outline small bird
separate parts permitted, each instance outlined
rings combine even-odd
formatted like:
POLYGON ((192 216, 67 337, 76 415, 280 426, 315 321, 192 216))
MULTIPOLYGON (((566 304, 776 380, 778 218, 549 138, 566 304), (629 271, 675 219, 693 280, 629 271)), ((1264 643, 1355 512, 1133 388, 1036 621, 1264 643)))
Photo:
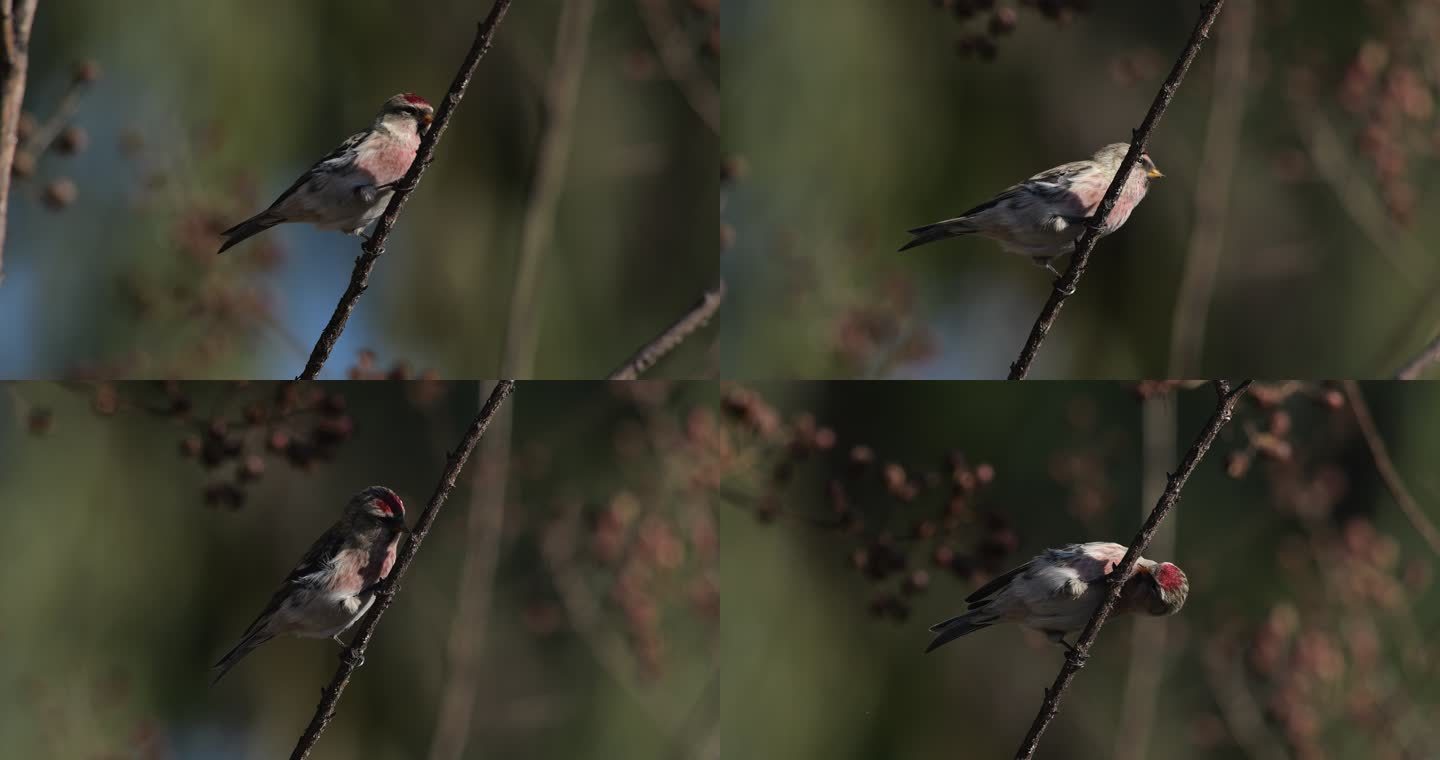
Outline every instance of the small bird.
POLYGON ((371 125, 348 139, 304 173, 265 210, 221 233, 226 239, 218 252, 222 253, 247 238, 276 225, 289 222, 308 222, 322 229, 338 229, 357 236, 382 214, 390 199, 395 184, 404 176, 414 159, 423 133, 433 120, 434 110, 425 98, 404 92, 387 100, 371 125))
MULTIPOLYGON (((1049 549, 1026 563, 991 580, 966 598, 968 612, 930 627, 937 634, 925 652, 995 623, 1014 622, 1046 633, 1051 640, 1073 650, 1065 635, 1083 630, 1106 594, 1105 578, 1122 560, 1128 547, 1112 542, 1090 542, 1049 549)), ((1158 563, 1141 557, 1123 589, 1112 615, 1140 612, 1154 616, 1171 615, 1182 609, 1189 592, 1187 577, 1174 563, 1158 563)))
POLYGON ((373 602, 375 588, 390 573, 395 561, 400 535, 406 531, 404 504, 393 490, 375 485, 352 496, 339 520, 315 542, 247 630, 238 644, 215 664, 215 684, 247 653, 280 634, 332 639, 344 646, 338 635, 363 616, 373 602))
MULTIPOLYGON (((898 250, 902 251, 927 243, 973 233, 998 241, 1004 249, 1023 255, 1059 276, 1052 262, 1056 257, 1072 252, 1088 218, 1094 214, 1129 148, 1128 143, 1114 143, 1101 148, 1090 159, 1068 163, 1049 169, 1005 190, 990 200, 967 211, 959 217, 907 230, 915 237, 898 250)), ((1141 153, 1137 167, 1141 171, 1132 171, 1106 223, 1098 232, 1103 236, 1121 227, 1146 194, 1151 179, 1163 176, 1147 153, 1141 153)))

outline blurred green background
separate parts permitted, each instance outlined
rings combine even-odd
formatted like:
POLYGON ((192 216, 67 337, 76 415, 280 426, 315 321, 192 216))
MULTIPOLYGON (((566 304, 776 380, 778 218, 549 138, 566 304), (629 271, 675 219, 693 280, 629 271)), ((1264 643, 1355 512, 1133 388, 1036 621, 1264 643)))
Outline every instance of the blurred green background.
MULTIPOLYGON (((750 398, 731 395, 729 433, 742 463, 724 482, 720 507, 726 606, 722 622, 723 714, 726 756, 837 760, 1012 757, 1063 661, 1064 650, 1019 627, 990 627, 925 655, 930 625, 963 611, 963 598, 988 578, 1048 548, 1077 541, 1130 541, 1176 464, 1214 408, 1208 387, 1140 399, 1130 384, 1076 383, 966 383, 887 383, 759 384, 750 398)), ((1342 388, 1275 384, 1244 402, 1192 479, 1145 556, 1176 562, 1187 572, 1192 590, 1186 607, 1173 618, 1111 618, 1035 755, 1049 759, 1418 758, 1440 754, 1435 640, 1440 604, 1431 580, 1436 555, 1384 490, 1342 388)), ((1440 390, 1429 385, 1365 384, 1361 393, 1428 522, 1440 520, 1432 466, 1440 390)))
MULTIPOLYGON (((412 382, 304 385, 279 417, 279 385, 203 383, 65 387, 34 383, 0 385, 0 502, 9 505, 11 588, 0 603, 0 729, 7 757, 271 758, 288 755, 337 666, 338 647, 327 640, 280 638, 253 652, 212 689, 210 666, 233 645, 285 576, 356 490, 377 483, 400 493, 413 527, 488 386, 412 382)), ((528 758, 718 757, 716 627, 718 584, 714 515, 661 450, 679 455, 680 410, 691 390, 648 385, 521 383, 471 460, 406 576, 313 758, 528 758), (464 585, 468 562, 494 562, 493 578, 464 585), (452 629, 467 599, 487 621, 452 629), (475 680, 464 678, 456 646, 474 647, 475 680), (446 696, 468 684, 471 708, 446 696)))
MULTIPOLYGON (((79 60, 96 61, 102 76, 82 93, 71 124, 86 130, 88 147, 76 156, 42 154, 31 177, 18 182, 12 199, 0 307, 0 376, 26 378, 81 374, 112 378, 288 378, 296 375, 349 280, 360 240, 303 226, 282 226, 218 258, 215 232, 258 211, 343 139, 367 125, 386 97, 410 90, 440 102, 491 3, 428 1, 421 12, 405 3, 245 1, 98 3, 87 0, 41 2, 34 28, 26 109, 42 124, 56 111, 79 60), (72 181, 76 196, 62 211, 48 208, 46 198, 56 180, 72 181)), ((534 377, 601 377, 688 309, 716 279, 717 138, 656 61, 656 46, 635 3, 596 3, 554 225, 535 301, 516 306, 540 322, 534 377)), ((523 216, 545 120, 544 95, 562 1, 516 3, 499 29, 418 190, 413 194, 323 377, 342 377, 364 349, 373 349, 380 364, 470 378, 496 375, 511 306, 523 216)), ((700 51, 707 20, 674 0, 661 27, 713 78, 700 51)), ((655 371, 688 377, 708 370, 710 339, 702 334, 655 371)))
MULTIPOLYGON (((984 239, 965 237, 896 254, 909 228, 955 216, 1042 169, 1090 156, 1100 145, 1130 139, 1198 18, 1201 2, 1083 2, 995 0, 801 1, 724 0, 724 153, 744 170, 724 191, 736 241, 722 265, 734 293, 721 338, 721 363, 735 376, 761 379, 846 377, 1003 378, 1049 293, 1050 275, 984 239), (996 14, 1014 12, 1013 33, 990 35, 996 14), (958 48, 992 48, 994 61, 958 48)), ((1069 301, 1036 365, 1036 376, 1071 378, 1201 377, 1240 372, 1261 376, 1387 377, 1435 331, 1439 270, 1430 251, 1440 236, 1432 205, 1437 174, 1434 108, 1440 16, 1426 0, 1386 3, 1229 3, 1151 140, 1149 151, 1165 174, 1123 230, 1101 241, 1077 296, 1069 301), (1185 268, 1203 259, 1215 268, 1213 292, 1206 297, 1201 276, 1185 284, 1185 268)))

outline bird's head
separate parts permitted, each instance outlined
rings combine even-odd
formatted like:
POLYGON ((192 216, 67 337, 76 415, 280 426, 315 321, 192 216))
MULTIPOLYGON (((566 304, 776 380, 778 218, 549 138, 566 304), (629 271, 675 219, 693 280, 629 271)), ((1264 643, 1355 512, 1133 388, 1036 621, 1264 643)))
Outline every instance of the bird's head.
MULTIPOLYGON (((1111 168, 1112 173, 1119 168, 1130 147, 1129 143, 1113 143, 1101 148, 1093 157, 1095 161, 1111 168)), ((1157 168, 1147 151, 1141 153, 1138 164, 1147 178, 1152 179, 1163 177, 1165 175, 1157 168)))
POLYGON ((347 506, 346 515, 357 518, 376 521, 398 531, 406 530, 404 504, 397 494, 389 488, 378 486, 373 486, 365 489, 355 495, 347 506))
POLYGON ((1179 567, 1169 562, 1155 563, 1151 562, 1148 566, 1137 568, 1137 574, 1143 569, 1150 585, 1145 611, 1149 614, 1158 616, 1174 614, 1184 606, 1189 592, 1188 578, 1179 567))
POLYGON ((1165 176, 1157 167, 1147 152, 1141 154, 1139 161, 1140 165, 1144 170, 1147 178, 1153 179, 1165 176))
POLYGON ((414 131, 422 134, 434 119, 434 109, 424 98, 412 93, 402 93, 394 96, 386 101, 377 117, 377 123, 398 132, 414 131))

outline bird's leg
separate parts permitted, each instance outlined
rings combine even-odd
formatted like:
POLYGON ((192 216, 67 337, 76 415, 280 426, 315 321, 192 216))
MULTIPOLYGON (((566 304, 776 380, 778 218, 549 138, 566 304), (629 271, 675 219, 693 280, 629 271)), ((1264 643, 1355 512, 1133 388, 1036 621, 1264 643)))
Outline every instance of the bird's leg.
MULTIPOLYGON (((348 644, 340 638, 340 633, 335 633, 330 639, 342 647, 342 651, 340 656, 343 661, 349 661, 350 650, 351 644, 348 644)), ((364 665, 365 659, 363 653, 357 652, 353 654, 353 668, 358 668, 364 665)))
MULTIPOLYGON (((1058 289, 1058 282, 1062 279, 1063 275, 1053 264, 1054 257, 1043 257, 1037 256, 1032 258, 1033 263, 1046 269, 1055 277, 1055 282, 1058 289)), ((1066 297, 1075 295, 1075 287, 1073 285, 1060 289, 1066 297)))
POLYGON ((1083 667, 1086 663, 1088 659, 1088 654, 1080 652, 1076 646, 1071 644, 1067 641, 1063 632, 1057 631, 1052 631, 1052 639, 1063 646, 1067 650, 1067 655, 1066 659, 1077 668, 1083 667))
POLYGON ((1045 630, 1047 638, 1053 642, 1062 646, 1070 653, 1074 653, 1076 651, 1074 646, 1067 641, 1065 632, 1058 630, 1045 630))
MULTIPOLYGON (((1054 257, 1043 257, 1037 256, 1032 258, 1033 263, 1048 270, 1055 278, 1056 284, 1064 275, 1054 266, 1053 261, 1054 257)), ((1075 292, 1074 285, 1061 289, 1066 296, 1072 296, 1075 292)))
POLYGON ((348 652, 342 652, 340 658, 343 663, 349 664, 353 670, 363 666, 365 662, 365 658, 363 654, 357 652, 352 655, 348 652))

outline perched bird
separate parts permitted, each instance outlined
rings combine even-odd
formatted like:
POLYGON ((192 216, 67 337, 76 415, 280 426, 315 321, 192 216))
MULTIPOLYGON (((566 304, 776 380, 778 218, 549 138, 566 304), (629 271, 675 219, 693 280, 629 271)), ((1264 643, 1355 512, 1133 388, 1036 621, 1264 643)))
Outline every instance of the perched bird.
MULTIPOLYGON (((1083 630, 1106 594, 1105 578, 1122 560, 1128 547, 1111 542, 1092 542, 1049 549, 1022 565, 995 578, 967 597, 968 612, 930 627, 937 634, 925 652, 994 623, 1011 622, 1042 631, 1054 641, 1072 649, 1064 636, 1083 630)), ((1140 612, 1154 616, 1174 614, 1184 606, 1189 590, 1187 577, 1174 563, 1158 563, 1141 557, 1125 585, 1112 615, 1140 612)))
POLYGON ((389 98, 368 128, 352 136, 303 174, 265 210, 221 233, 226 239, 220 249, 221 253, 245 239, 278 224, 290 222, 308 222, 322 229, 335 229, 358 235, 382 214, 391 197, 393 186, 404 176, 414 159, 423 133, 433 119, 434 110, 426 100, 417 95, 406 93, 389 98))
MULTIPOLYGON (((1023 255, 1059 276, 1052 263, 1054 258, 1072 252, 1088 218, 1094 214, 1129 148, 1128 143, 1113 143, 1102 148, 1090 159, 1064 164, 1040 173, 1021 183, 1008 188, 990 200, 965 212, 962 216, 908 230, 915 237, 898 250, 902 251, 927 243, 973 233, 998 241, 1004 249, 1023 255)), ((1103 236, 1121 227, 1146 194, 1151 179, 1164 176, 1146 153, 1142 153, 1104 226, 1098 232, 1103 236)))
POLYGON ((373 485, 352 497, 339 520, 316 541, 242 637, 241 641, 214 666, 216 682, 247 653, 279 634, 332 639, 344 646, 338 636, 366 612, 374 600, 374 590, 394 566, 400 535, 406 530, 404 504, 391 489, 373 485))

